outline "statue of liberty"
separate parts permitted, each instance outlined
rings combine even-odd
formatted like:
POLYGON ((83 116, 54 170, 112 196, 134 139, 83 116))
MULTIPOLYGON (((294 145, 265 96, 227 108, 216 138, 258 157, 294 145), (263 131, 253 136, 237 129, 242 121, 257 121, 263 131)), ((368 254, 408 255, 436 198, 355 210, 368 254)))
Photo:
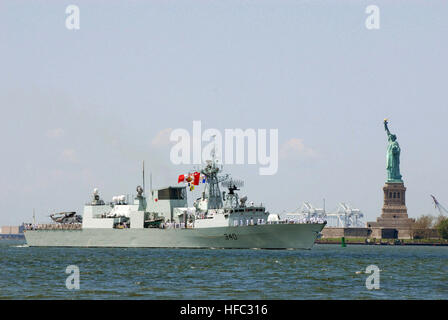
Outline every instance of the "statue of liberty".
POLYGON ((388 122, 385 118, 384 123, 385 129, 387 133, 388 137, 387 161, 386 167, 387 169, 387 181, 385 182, 392 183, 402 183, 402 177, 400 173, 400 147, 396 139, 397 139, 396 135, 390 133, 388 126, 388 122))

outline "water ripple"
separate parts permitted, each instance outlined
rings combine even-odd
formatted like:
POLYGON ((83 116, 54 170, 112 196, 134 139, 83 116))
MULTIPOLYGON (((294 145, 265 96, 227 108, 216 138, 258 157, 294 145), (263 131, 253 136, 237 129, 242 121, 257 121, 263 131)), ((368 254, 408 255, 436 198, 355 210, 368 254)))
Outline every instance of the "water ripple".
POLYGON ((0 268, 4 277, 0 277, 0 299, 236 299, 448 299, 448 247, 355 246, 341 247, 334 245, 316 245, 313 250, 302 251, 290 250, 237 250, 102 248, 31 248, 22 244, 4 240, 0 244, 0 268), (65 284, 67 277, 65 270, 68 265, 77 265, 80 270, 80 290, 68 290, 65 284), (367 290, 365 284, 367 276, 366 267, 373 264, 380 268, 380 290, 367 290))

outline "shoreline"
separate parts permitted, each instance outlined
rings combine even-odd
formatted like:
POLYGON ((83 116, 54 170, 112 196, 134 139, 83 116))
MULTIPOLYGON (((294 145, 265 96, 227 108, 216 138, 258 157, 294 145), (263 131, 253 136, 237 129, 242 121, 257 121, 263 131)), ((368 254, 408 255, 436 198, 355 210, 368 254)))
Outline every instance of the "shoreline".
MULTIPOLYGON (((358 245, 381 246, 444 246, 448 246, 448 240, 430 239, 415 240, 409 239, 375 239, 345 238, 345 245, 358 245)), ((338 245, 342 245, 342 238, 328 238, 326 239, 317 239, 314 244, 323 244, 338 245)), ((4 235, 0 236, 0 240, 7 241, 23 241, 25 240, 24 236, 17 235, 9 236, 4 237, 4 235)))
POLYGON ((25 240, 25 238, 24 234, 0 234, 0 240, 25 240))
MULTIPOLYGON (((415 239, 380 239, 358 238, 345 238, 344 241, 345 245, 377 245, 408 246, 448 246, 448 240, 436 239, 423 239, 419 240, 415 239)), ((314 244, 323 244, 342 245, 343 241, 342 238, 328 238, 324 239, 317 239, 314 244)))

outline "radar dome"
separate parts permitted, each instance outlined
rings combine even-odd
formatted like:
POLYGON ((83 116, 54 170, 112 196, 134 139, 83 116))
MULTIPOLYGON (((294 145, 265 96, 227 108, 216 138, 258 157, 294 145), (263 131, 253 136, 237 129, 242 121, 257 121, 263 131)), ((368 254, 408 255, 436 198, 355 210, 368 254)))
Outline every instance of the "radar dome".
POLYGON ((269 214, 267 221, 270 222, 275 222, 280 220, 279 215, 277 214, 269 214))

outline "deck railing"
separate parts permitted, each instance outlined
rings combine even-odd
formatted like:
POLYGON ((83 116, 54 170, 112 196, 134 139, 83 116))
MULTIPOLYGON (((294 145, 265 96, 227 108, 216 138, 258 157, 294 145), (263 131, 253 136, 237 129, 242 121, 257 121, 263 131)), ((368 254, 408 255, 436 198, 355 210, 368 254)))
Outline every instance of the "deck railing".
POLYGON ((54 223, 50 224, 32 224, 24 225, 24 230, 77 230, 82 229, 82 224, 80 223, 66 224, 57 223, 54 223))

